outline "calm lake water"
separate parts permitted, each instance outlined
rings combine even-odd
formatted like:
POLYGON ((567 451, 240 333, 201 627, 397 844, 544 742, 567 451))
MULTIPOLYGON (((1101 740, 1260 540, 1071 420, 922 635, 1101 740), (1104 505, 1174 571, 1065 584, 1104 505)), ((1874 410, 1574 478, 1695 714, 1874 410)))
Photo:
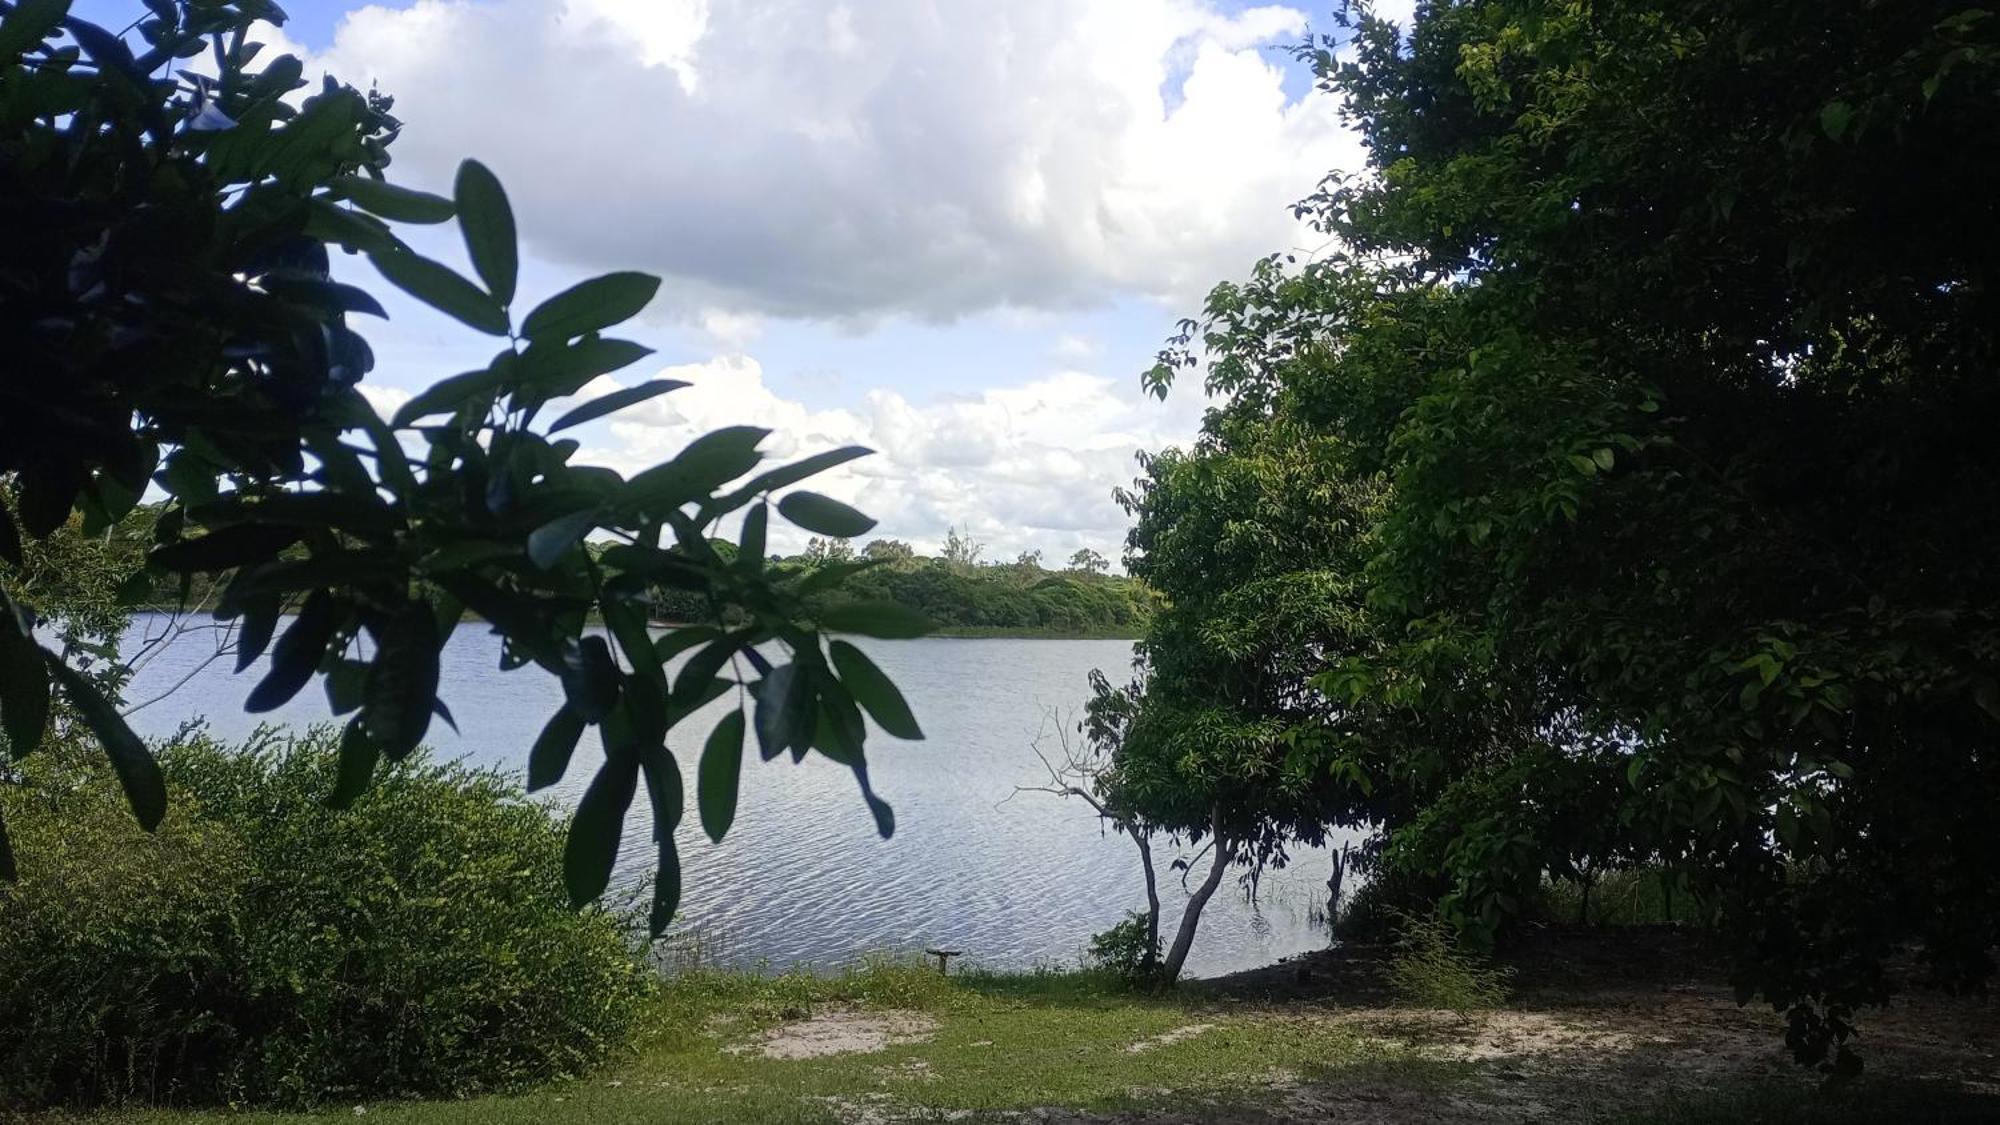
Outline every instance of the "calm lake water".
MULTIPOLYGON (((858 642, 901 687, 929 738, 908 744, 870 733, 871 781, 896 810, 897 835, 881 841, 848 771, 813 754, 802 764, 747 755, 737 820, 722 844, 710 844, 690 810, 678 834, 686 887, 676 931, 696 935, 726 963, 833 966, 872 951, 905 951, 940 946, 963 950, 970 961, 998 968, 1076 964, 1089 937, 1145 903, 1139 862, 1129 840, 1106 831, 1083 803, 1013 789, 1047 782, 1032 744, 1057 751, 1055 711, 1072 727, 1094 667, 1119 680, 1131 665, 1132 645, 1122 641, 924 639, 858 642)), ((520 772, 532 741, 561 699, 560 685, 539 670, 498 671, 499 641, 481 625, 461 625, 443 653, 440 691, 459 724, 459 734, 436 722, 427 740, 439 755, 520 772)), ((1326 929, 1311 918, 1325 898, 1330 861, 1324 851, 1307 851, 1284 870, 1265 872, 1254 900, 1228 882, 1207 909, 1187 969, 1196 976, 1255 967, 1327 943, 1326 929)), ((261 670, 234 677, 226 660, 195 670, 210 646, 204 634, 182 639, 144 666, 127 691, 128 702, 143 701, 186 679, 171 696, 131 716, 141 735, 163 738, 198 716, 220 737, 241 738, 264 720, 303 725, 331 718, 317 683, 272 716, 247 716, 240 704, 261 670)), ((621 879, 639 876, 651 861, 650 824, 640 794, 621 854, 621 879)), ((691 784, 701 743, 726 705, 720 703, 674 730, 670 741, 691 784)), ((573 802, 602 758, 594 730, 587 732, 555 799, 573 802)), ((1165 842, 1156 849, 1169 927, 1183 899, 1165 842)), ((128 653, 157 622, 141 619, 127 643, 128 653)))

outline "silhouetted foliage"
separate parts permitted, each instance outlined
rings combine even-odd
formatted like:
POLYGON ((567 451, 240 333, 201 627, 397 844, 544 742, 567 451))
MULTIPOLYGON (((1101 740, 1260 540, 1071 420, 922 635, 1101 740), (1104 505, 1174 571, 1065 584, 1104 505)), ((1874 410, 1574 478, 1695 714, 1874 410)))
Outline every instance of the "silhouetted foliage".
MULTIPOLYGON (((76 513, 87 536, 109 529, 153 486, 167 495, 145 566, 123 591, 127 605, 149 597, 160 574, 213 576, 221 585, 216 615, 239 623, 238 670, 269 650, 270 670, 247 698, 253 712, 279 707, 320 675, 346 725, 335 805, 353 802, 381 766, 410 755, 447 703, 437 697, 438 651, 468 608, 506 639, 503 669, 532 664, 561 680, 566 700, 534 745, 528 776, 536 788, 562 777, 584 725, 600 726, 607 757, 572 819, 565 869, 571 899, 585 903, 605 889, 641 779, 659 830, 656 933, 677 908, 680 872, 671 830, 683 814, 684 779, 664 740, 672 725, 734 688, 747 705, 709 738, 710 752, 737 756, 751 731, 767 757, 816 750, 851 768, 884 836, 894 818, 868 786, 862 709, 884 705, 879 674, 859 693, 834 663, 799 583, 768 572, 763 544, 771 508, 809 532, 845 538, 873 525, 847 505, 792 486, 869 451, 841 448, 760 473, 762 428, 733 426, 697 438, 670 460, 630 477, 571 462, 579 443, 558 433, 682 385, 655 379, 569 408, 538 427, 550 405, 646 357, 649 349, 607 334, 653 300, 659 279, 628 271, 589 279, 534 305, 518 297, 515 222, 502 186, 475 160, 461 164, 449 198, 387 183, 388 150, 401 129, 389 99, 326 80, 310 91, 296 57, 266 57, 250 39, 255 21, 284 15, 263 0, 149 2, 133 30, 142 49, 46 0, 0 7, 0 346, 10 370, 0 389, 0 563, 17 567, 76 513), (349 317, 384 314, 368 291, 330 277, 329 248, 366 256, 388 282, 495 342, 490 364, 437 382, 385 421, 355 389, 374 359, 349 317), (705 624, 654 638, 647 626, 660 591, 691 592, 738 615, 728 628, 705 624), (410 250, 393 224, 457 222, 473 276, 410 250), (710 530, 726 515, 742 514, 742 551, 718 552, 710 530), (775 640, 786 653, 774 664, 755 646, 775 640), (617 541, 599 554, 583 547, 590 535, 617 541), (671 681, 669 658, 695 651, 671 681), (177 68, 200 56, 215 73, 177 68)), ((100 689, 37 639, 31 601, 0 600, 0 726, 17 755, 39 745, 57 689, 98 737, 142 826, 153 829, 168 810, 159 766, 100 689)), ((897 637, 922 631, 911 615, 847 606, 830 628, 897 637)), ((0 876, 13 876, 13 858, 0 829, 0 876)))

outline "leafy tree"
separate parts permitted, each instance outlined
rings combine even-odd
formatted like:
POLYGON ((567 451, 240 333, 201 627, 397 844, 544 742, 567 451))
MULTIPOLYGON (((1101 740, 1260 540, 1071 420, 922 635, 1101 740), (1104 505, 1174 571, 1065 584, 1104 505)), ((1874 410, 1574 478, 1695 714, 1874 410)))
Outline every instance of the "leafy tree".
POLYGON ((1095 574, 1107 573, 1109 569, 1109 562, 1100 554, 1091 548, 1079 548, 1069 559, 1069 568, 1095 574))
POLYGON ((961 534, 956 525, 948 527, 946 540, 941 551, 942 558, 950 565, 967 568, 977 566, 984 549, 984 544, 971 538, 969 534, 961 534))
POLYGON ((863 558, 893 566, 909 564, 915 560, 916 556, 914 549, 908 542, 892 539, 874 539, 865 545, 861 552, 863 558))
MULTIPOLYGON (((659 832, 654 931, 664 928, 679 899, 673 827, 684 814, 684 782, 666 731, 732 687, 745 702, 709 735, 696 786, 703 828, 719 839, 733 818, 743 743, 753 731, 765 757, 816 750, 850 767, 883 835, 894 818, 869 788, 861 713, 908 715, 897 690, 852 646, 828 645, 819 628, 903 637, 922 629, 912 615, 850 605, 821 619, 806 610, 799 582, 766 570, 767 497, 868 451, 842 448, 760 473, 762 428, 734 426, 697 438, 672 459, 632 476, 570 463, 579 443, 560 432, 681 386, 670 379, 646 382, 544 418, 550 404, 650 353, 607 333, 651 302, 659 280, 639 273, 609 273, 532 304, 518 294, 515 225, 503 188, 480 163, 464 162, 448 198, 390 184, 381 175, 400 127, 389 100, 328 81, 306 97, 297 58, 261 58, 252 25, 283 14, 264 0, 152 2, 135 26, 143 51, 49 0, 0 7, 0 330, 11 373, 0 389, 0 560, 17 567, 74 516, 87 536, 107 530, 153 486, 168 497, 128 604, 164 574, 217 576, 218 616, 238 623, 239 670, 269 649, 272 668, 247 698, 253 712, 279 707, 319 675, 345 726, 334 804, 353 802, 386 759, 406 759, 446 707, 438 695, 438 651, 468 609, 505 638, 504 669, 533 665, 560 679, 566 696, 529 755, 531 788, 560 779, 585 725, 600 726, 607 759, 584 793, 569 830, 564 876, 572 900, 585 903, 605 889, 642 778, 659 832), (374 361, 349 316, 383 314, 372 295, 329 277, 329 246, 366 256, 387 281, 495 341, 490 364, 437 382, 385 422, 355 389, 374 361), (655 639, 648 626, 659 591, 696 591, 741 624, 688 626, 655 639), (392 225, 457 221, 473 276, 410 250, 392 225), (740 553, 718 552, 707 531, 728 513, 743 513, 740 553), (205 53, 215 77, 170 68, 205 53), (785 652, 774 664, 756 646, 775 640, 785 652), (598 554, 583 545, 591 534, 616 541, 598 554), (671 679, 669 658, 694 653, 671 679)), ((0 611, 0 724, 16 754, 38 745, 57 688, 99 738, 141 824, 152 829, 167 810, 160 768, 100 690, 36 637, 32 603, 6 595, 0 611)), ((822 536, 860 535, 873 523, 839 501, 793 489, 775 505, 793 523, 822 536)), ((13 875, 13 856, 0 833, 0 875, 13 875)))
MULTIPOLYGON (((1970 988, 1987 979, 2000 924, 2000 835, 1987 812, 2000 792, 1992 751, 2000 728, 2000 512, 1987 494, 1996 470, 1994 356, 2000 353, 2000 214, 1976 184, 1998 157, 2000 18, 1960 3, 1558 3, 1548 0, 1424 3, 1408 37, 1362 13, 1349 46, 1323 40, 1303 52, 1360 125, 1371 161, 1366 174, 1333 176, 1300 208, 1333 242, 1316 261, 1266 260, 1246 282, 1220 285, 1148 378, 1160 390, 1206 353, 1208 387, 1230 397, 1206 422, 1203 441, 1234 453, 1292 426, 1338 444, 1335 478, 1312 487, 1379 489, 1345 534, 1352 554, 1320 551, 1331 576, 1357 584, 1361 627, 1321 649, 1319 726, 1368 732, 1355 788, 1374 787, 1395 864, 1442 883, 1441 910, 1475 941, 1500 934, 1544 875, 1637 860, 1677 865, 1711 907, 1733 951, 1739 993, 1787 1010, 1796 1053, 1846 1066, 1853 1010, 1890 994, 1885 958, 1914 940, 1931 983, 1970 988)), ((1149 560, 1160 544, 1135 539, 1136 567, 1176 605, 1188 595, 1149 560)), ((1285 486, 1279 507, 1304 511, 1326 495, 1285 486)))
POLYGON ((1329 825, 1363 826, 1389 815, 1375 800, 1364 755, 1380 747, 1368 717, 1336 713, 1313 682, 1328 654, 1368 651, 1352 531, 1379 491, 1343 477, 1350 461, 1337 441, 1248 412, 1240 416, 1214 415, 1197 447, 1145 459, 1146 477, 1119 498, 1136 520, 1130 539, 1131 572, 1162 596, 1139 648, 1141 677, 1124 687, 1096 675, 1084 730, 1104 765, 1092 778, 1095 797, 1116 821, 1210 846, 1210 866, 1167 949, 1161 970, 1168 980, 1177 976, 1195 937, 1202 909, 1233 863, 1255 869, 1287 863, 1291 846, 1322 844, 1329 825))
POLYGON ((851 543, 843 539, 812 537, 809 541, 803 557, 809 564, 816 567, 830 563, 848 562, 854 558, 855 552, 851 543))

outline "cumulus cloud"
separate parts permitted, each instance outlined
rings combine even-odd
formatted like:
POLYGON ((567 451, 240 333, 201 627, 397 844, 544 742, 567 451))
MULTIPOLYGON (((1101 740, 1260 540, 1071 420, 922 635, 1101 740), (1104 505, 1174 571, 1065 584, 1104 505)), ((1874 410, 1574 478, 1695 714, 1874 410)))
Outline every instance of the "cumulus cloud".
MULTIPOLYGON (((1201 405, 1195 393, 1180 394, 1165 407, 1142 399, 1134 383, 1076 370, 1057 370, 1018 385, 918 403, 886 389, 871 391, 854 407, 814 410, 773 392, 755 358, 739 354, 661 369, 656 376, 687 381, 692 385, 620 413, 608 428, 610 443, 588 445, 580 459, 632 473, 670 457, 695 436, 726 425, 753 424, 774 429, 762 448, 775 464, 838 446, 864 445, 877 453, 816 478, 806 486, 850 502, 881 521, 872 535, 903 539, 935 552, 953 525, 988 545, 987 558, 1011 558, 1022 550, 1043 549, 1049 558, 1063 558, 1084 545, 1116 558, 1128 521, 1112 499, 1112 489, 1129 483, 1136 471, 1134 452, 1164 446, 1190 432, 1201 405)), ((792 552, 804 547, 805 533, 773 524, 773 549, 792 552)), ((607 393, 620 383, 606 376, 584 390, 586 397, 607 393)))
POLYGON ((440 186, 461 155, 478 155, 502 174, 537 255, 584 268, 642 267, 668 275, 677 307, 727 333, 747 314, 856 320, 902 315, 942 319, 994 307, 1068 308, 1138 293, 1188 307, 1212 282, 1302 238, 1286 207, 1330 168, 1358 166, 1358 149, 1324 94, 1288 101, 1274 48, 1305 33, 1305 13, 1277 5, 1227 13, 1212 0, 855 0, 732 0, 419 0, 406 8, 366 7, 347 16, 319 63, 349 82, 379 81, 410 125, 396 150, 402 178, 440 186))

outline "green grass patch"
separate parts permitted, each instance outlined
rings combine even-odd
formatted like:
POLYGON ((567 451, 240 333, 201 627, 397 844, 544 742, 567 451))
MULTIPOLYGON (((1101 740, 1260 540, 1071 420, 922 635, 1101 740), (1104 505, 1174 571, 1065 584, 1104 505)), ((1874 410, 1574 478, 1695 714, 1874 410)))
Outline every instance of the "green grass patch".
MULTIPOLYGON (((684 971, 662 990, 645 1043, 635 1058, 608 1075, 548 1087, 532 1093, 448 1102, 370 1103, 368 1117, 424 1125, 479 1122, 567 1125, 572 1122, 818 1122, 851 1119, 866 1106, 914 1118, 954 1111, 999 1111, 1044 1106, 1115 1109, 1189 1097, 1255 1099, 1257 1087, 1283 1077, 1328 1077, 1351 1067, 1372 1077, 1406 1063, 1431 1076, 1437 1069, 1415 1052, 1386 1047, 1303 1011, 1287 1014, 1126 990, 1108 975, 1081 973, 992 974, 973 971, 942 978, 933 967, 879 960, 830 976, 794 972, 771 976, 709 970, 684 971), (875 1051, 791 1059, 767 1058, 759 1048, 772 1029, 796 1020, 881 1012, 916 1013, 934 1024, 923 1039, 875 1051)), ((218 1113, 143 1111, 93 1115, 92 1125, 194 1125, 223 1118, 218 1113)), ((245 1125, 297 1121, 297 1115, 228 1113, 227 1120, 245 1125)), ((353 1106, 336 1105, 323 1112, 353 1116, 353 1106)))

